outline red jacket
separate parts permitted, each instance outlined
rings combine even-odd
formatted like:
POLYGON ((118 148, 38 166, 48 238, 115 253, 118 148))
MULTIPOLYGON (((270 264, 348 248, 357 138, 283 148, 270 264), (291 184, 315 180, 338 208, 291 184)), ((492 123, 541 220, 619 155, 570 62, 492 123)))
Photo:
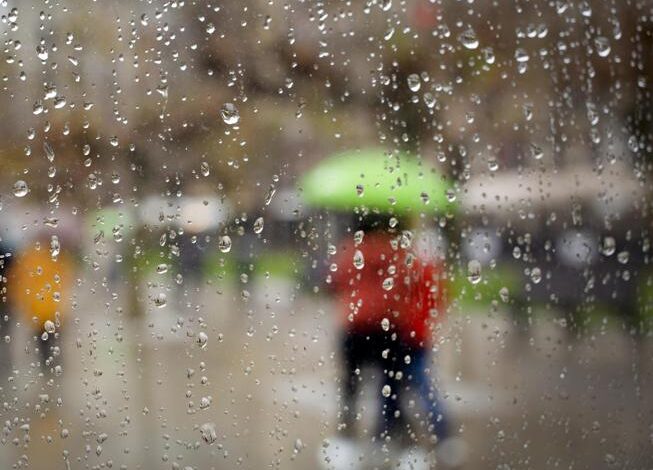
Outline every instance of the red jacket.
POLYGON ((403 341, 416 346, 428 346, 432 338, 432 328, 443 318, 446 305, 446 280, 442 266, 434 264, 426 264, 420 260, 408 249, 400 248, 398 242, 393 246, 392 241, 397 239, 389 234, 367 234, 359 246, 355 246, 353 240, 349 240, 340 247, 334 261, 338 269, 331 274, 333 287, 338 293, 342 309, 344 327, 349 331, 363 333, 383 332, 385 328, 398 334, 403 341), (364 261, 362 267, 360 262, 361 254, 364 261), (354 262, 355 257, 359 263, 354 262))

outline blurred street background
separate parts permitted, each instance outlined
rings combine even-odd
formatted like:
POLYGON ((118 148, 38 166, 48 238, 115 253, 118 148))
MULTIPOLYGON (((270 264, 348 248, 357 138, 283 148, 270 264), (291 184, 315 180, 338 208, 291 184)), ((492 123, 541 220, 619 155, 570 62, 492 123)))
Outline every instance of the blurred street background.
MULTIPOLYGON (((651 262, 653 147, 653 3, 646 0, 540 0, 497 2, 475 0, 229 1, 0 1, 3 43, 0 143, 0 468, 107 469, 335 468, 329 456, 337 441, 342 382, 340 309, 330 281, 340 241, 352 236, 356 217, 371 207, 405 217, 416 254, 436 255, 444 264, 450 295, 430 348, 431 377, 459 439, 455 466, 430 459, 426 467, 398 461, 402 443, 375 448, 370 436, 382 383, 366 379, 360 404, 362 442, 347 468, 580 469, 653 469, 653 269, 651 262), (371 169, 355 167, 369 155, 379 160, 389 191, 371 169), (327 175, 326 165, 341 158, 353 163, 348 174, 327 175), (410 162, 422 173, 408 179, 410 162), (418 197, 405 204, 406 193, 414 189, 418 197)), ((407 405, 419 428, 420 403, 409 395, 407 405)))

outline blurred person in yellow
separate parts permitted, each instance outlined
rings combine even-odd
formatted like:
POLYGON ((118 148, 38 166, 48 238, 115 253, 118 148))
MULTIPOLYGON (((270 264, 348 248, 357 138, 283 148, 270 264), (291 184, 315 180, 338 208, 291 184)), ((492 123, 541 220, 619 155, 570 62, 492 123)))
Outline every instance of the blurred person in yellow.
POLYGON ((17 252, 9 271, 9 288, 8 296, 16 311, 20 313, 31 327, 40 344, 41 366, 46 369, 51 366, 55 357, 59 356, 57 344, 63 319, 69 306, 68 301, 72 284, 73 264, 70 255, 62 251, 57 235, 41 236, 17 252))

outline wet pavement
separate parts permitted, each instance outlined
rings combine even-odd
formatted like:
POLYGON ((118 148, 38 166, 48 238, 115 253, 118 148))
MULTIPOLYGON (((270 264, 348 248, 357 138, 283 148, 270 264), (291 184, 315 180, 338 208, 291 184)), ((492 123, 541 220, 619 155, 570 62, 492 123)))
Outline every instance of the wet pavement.
MULTIPOLYGON (((23 466, 37 469, 116 468, 135 469, 184 468, 209 469, 244 468, 320 469, 324 441, 333 439, 337 421, 338 337, 331 299, 299 291, 292 282, 253 280, 245 286, 203 284, 183 295, 170 289, 166 306, 158 309, 148 298, 165 289, 155 283, 140 288, 146 315, 134 318, 126 309, 125 286, 94 284, 91 274, 80 288, 75 312, 67 321, 61 343, 63 372, 58 376, 49 372, 40 378, 33 341, 25 325, 16 328, 9 343, 14 359, 14 372, 2 389, 3 443, 0 447, 0 468, 23 466)), ((634 340, 614 325, 598 325, 577 340, 548 313, 541 314, 527 335, 516 334, 507 313, 477 311, 452 314, 442 329, 434 369, 448 409, 469 453, 464 469, 653 468, 653 386, 651 358, 653 343, 650 338, 634 340)), ((374 411, 375 384, 368 384, 362 421, 369 424, 374 411)))

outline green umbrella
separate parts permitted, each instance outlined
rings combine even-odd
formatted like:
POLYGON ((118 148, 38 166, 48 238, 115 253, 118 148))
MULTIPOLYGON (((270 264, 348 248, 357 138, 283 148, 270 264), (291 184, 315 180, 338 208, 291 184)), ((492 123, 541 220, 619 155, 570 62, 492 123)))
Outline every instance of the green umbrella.
POLYGON ((403 213, 436 211, 445 212, 453 209, 453 204, 448 201, 447 192, 451 187, 450 183, 432 167, 414 157, 407 154, 389 154, 381 149, 366 149, 343 153, 325 159, 304 176, 300 183, 305 201, 312 206, 336 210, 350 211, 356 208, 365 208, 382 212, 403 213))

